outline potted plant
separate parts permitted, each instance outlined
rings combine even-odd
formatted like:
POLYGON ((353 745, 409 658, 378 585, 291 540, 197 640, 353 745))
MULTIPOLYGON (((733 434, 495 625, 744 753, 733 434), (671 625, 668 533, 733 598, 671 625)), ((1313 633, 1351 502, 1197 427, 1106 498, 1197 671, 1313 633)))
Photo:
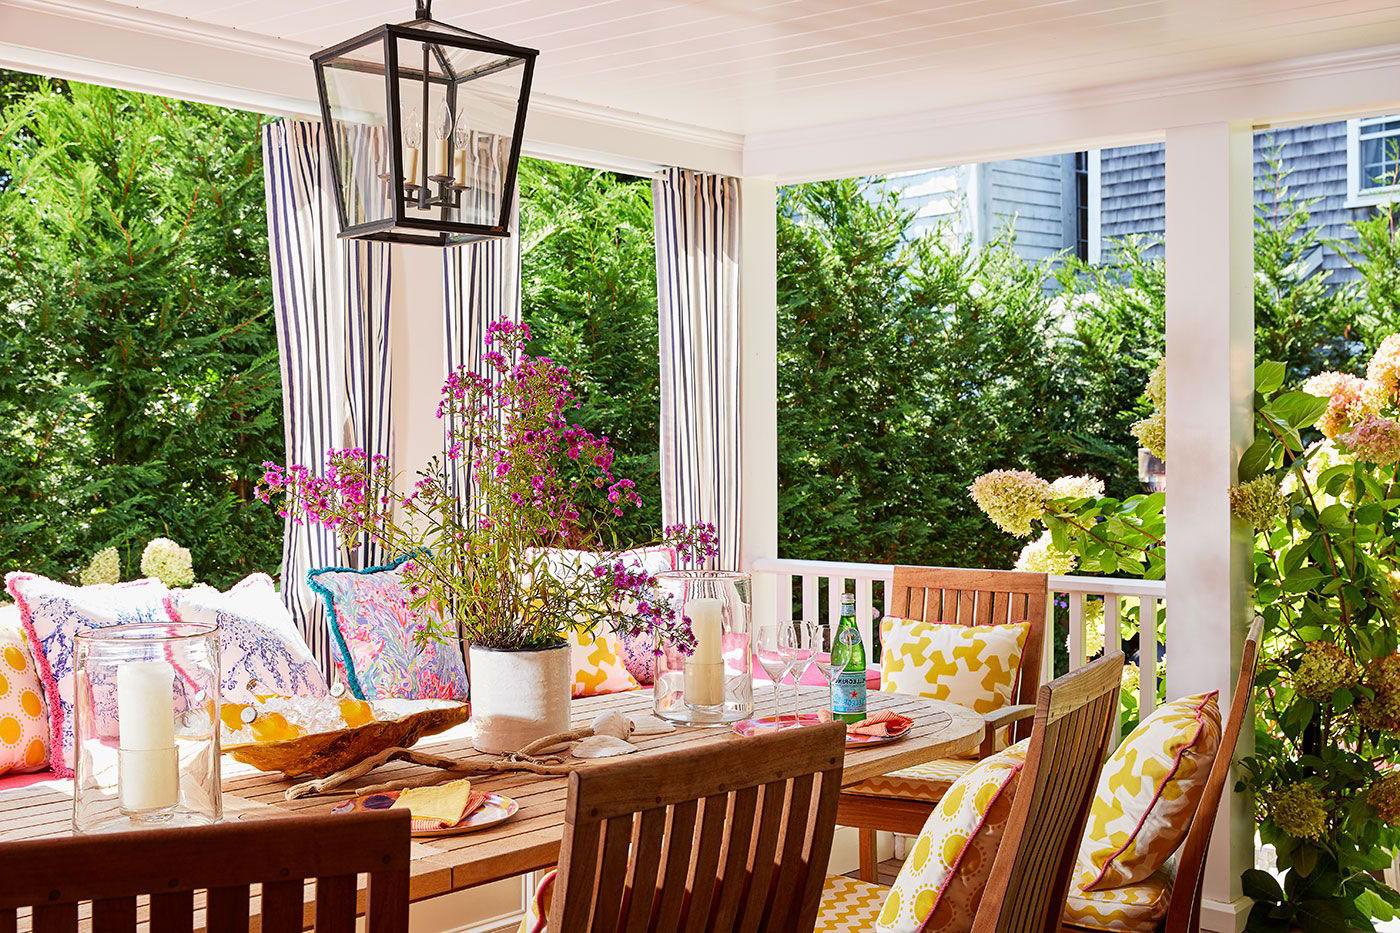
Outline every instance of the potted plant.
MULTIPOLYGON (((419 471, 411 489, 403 492, 386 458, 356 449, 332 451, 322 475, 300 465, 265 464, 258 495, 266 503, 277 497, 282 515, 339 530, 349 543, 366 534, 392 554, 414 554, 403 568, 411 607, 429 621, 422 637, 444 641, 462 639, 470 663, 475 747, 491 753, 514 751, 537 738, 568 729, 571 674, 568 629, 592 632, 605 625, 619 634, 660 633, 671 643, 694 644, 688 626, 654 590, 656 579, 638 564, 621 559, 610 531, 612 521, 641 504, 632 480, 615 476, 610 441, 568 421, 567 413, 578 406, 566 366, 524 352, 529 326, 498 320, 487 327, 486 376, 460 369, 443 384, 437 415, 448 424, 449 450, 419 471), (465 503, 454 493, 454 479, 472 486, 465 503)), ((668 528, 666 538, 685 563, 714 554, 713 526, 668 528)))

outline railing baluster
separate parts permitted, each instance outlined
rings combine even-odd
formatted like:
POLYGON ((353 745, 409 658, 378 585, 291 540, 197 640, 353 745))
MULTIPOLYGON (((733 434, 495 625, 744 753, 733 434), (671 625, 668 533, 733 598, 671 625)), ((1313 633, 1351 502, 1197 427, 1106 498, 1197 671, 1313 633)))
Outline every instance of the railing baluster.
POLYGON ((810 622, 819 620, 818 593, 818 576, 813 573, 803 573, 802 578, 802 620, 810 622))
POLYGON ((1085 625, 1083 615, 1084 598, 1085 594, 1081 592, 1072 592, 1068 594, 1069 604, 1068 662, 1070 672, 1086 664, 1085 639, 1085 625))
POLYGON ((1140 601, 1139 666, 1139 700, 1140 718, 1144 718, 1155 709, 1157 680, 1157 624, 1159 603, 1157 597, 1143 596, 1140 601))
POLYGON ((789 623, 793 621, 793 596, 792 592, 793 574, 777 574, 778 604, 777 618, 779 622, 789 623))
POLYGON ((873 614, 874 610, 872 593, 873 583, 869 578, 856 578, 855 585, 857 623, 865 648, 867 663, 873 662, 873 614))
POLYGON ((1046 607, 1045 636, 1042 651, 1042 669, 1041 685, 1048 683, 1056 677, 1055 663, 1056 647, 1055 608, 1056 593, 1053 588, 1049 591, 1046 607))
POLYGON ((839 624, 841 595, 844 591, 846 578, 835 575, 828 577, 828 620, 833 629, 839 624))

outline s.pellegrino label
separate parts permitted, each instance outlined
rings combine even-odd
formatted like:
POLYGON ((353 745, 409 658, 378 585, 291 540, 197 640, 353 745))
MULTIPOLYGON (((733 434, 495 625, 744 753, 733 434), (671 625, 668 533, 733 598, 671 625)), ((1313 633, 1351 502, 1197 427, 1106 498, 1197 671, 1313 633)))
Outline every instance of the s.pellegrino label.
POLYGON ((856 623, 855 598, 853 594, 842 594, 839 626, 833 637, 832 653, 833 667, 845 660, 845 667, 832 685, 831 708, 834 719, 851 724, 867 719, 866 656, 856 623))

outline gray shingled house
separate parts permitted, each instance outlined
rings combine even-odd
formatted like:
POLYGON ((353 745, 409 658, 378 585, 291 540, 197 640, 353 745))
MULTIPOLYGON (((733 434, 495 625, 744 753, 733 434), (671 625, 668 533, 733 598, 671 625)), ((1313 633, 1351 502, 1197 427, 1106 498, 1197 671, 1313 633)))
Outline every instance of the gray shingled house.
MULTIPOLYGON (((1163 235, 1165 183, 1164 149, 1159 143, 1061 155, 948 167, 888 176, 881 184, 899 191, 904 204, 916 210, 916 231, 947 221, 956 233, 983 243, 1009 224, 1015 227, 1017 251, 1032 261, 1053 258, 1067 251, 1096 262, 1109 256, 1114 239, 1128 234, 1163 235)), ((1376 205, 1400 198, 1400 114, 1355 120, 1260 130, 1255 136, 1255 170, 1261 206, 1271 199, 1273 162, 1280 161, 1290 192, 1311 203, 1312 226, 1319 228, 1324 243, 1309 261, 1332 272, 1336 281, 1348 281, 1354 274, 1337 244, 1353 238, 1350 222, 1367 215, 1376 205)))

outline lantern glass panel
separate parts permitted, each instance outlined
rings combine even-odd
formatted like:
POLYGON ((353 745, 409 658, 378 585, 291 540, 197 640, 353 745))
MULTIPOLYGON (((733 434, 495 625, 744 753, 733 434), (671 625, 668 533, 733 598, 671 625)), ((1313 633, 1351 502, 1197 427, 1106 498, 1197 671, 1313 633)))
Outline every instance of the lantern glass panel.
MULTIPOLYGON (((415 221, 497 228, 507 226, 506 192, 524 64, 524 59, 451 45, 446 35, 443 42, 430 43, 402 37, 393 38, 397 53, 399 111, 401 115, 404 176, 404 220, 415 221)), ((465 231, 448 233, 452 241, 475 239, 465 231)))
POLYGON ((384 57, 385 43, 383 37, 374 37, 363 45, 326 60, 320 73, 324 82, 332 136, 328 150, 334 158, 335 179, 340 189, 346 227, 388 220, 393 217, 390 182, 392 169, 389 160, 385 71, 384 57))

